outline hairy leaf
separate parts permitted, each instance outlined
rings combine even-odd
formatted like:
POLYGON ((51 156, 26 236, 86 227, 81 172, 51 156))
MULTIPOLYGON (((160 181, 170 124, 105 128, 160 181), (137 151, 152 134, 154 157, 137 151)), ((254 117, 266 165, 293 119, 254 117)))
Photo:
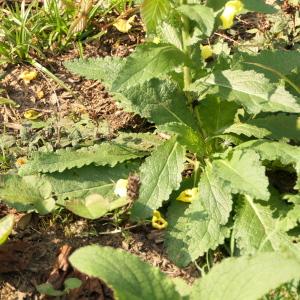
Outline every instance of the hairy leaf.
POLYGON ((161 38, 163 42, 171 44, 178 48, 178 49, 182 50, 183 48, 182 42, 182 38, 179 30, 170 24, 166 22, 163 22, 159 28, 158 33, 159 37, 161 38))
POLYGON ((298 141, 300 141, 300 117, 296 115, 286 114, 277 114, 275 115, 270 115, 253 119, 248 121, 249 125, 254 125, 258 127, 264 128, 272 133, 268 137, 276 139, 280 139, 284 137, 298 141))
POLYGON ((196 90, 203 85, 208 86, 216 86, 223 99, 230 101, 235 101, 244 106, 246 110, 250 113, 256 114, 262 111, 269 112, 300 112, 300 100, 292 95, 282 87, 272 84, 261 74, 251 71, 243 71, 237 70, 235 71, 227 70, 222 72, 218 71, 198 80, 192 85, 191 89, 196 90))
POLYGON ((251 149, 257 152, 261 157, 261 159, 271 161, 278 160, 284 165, 293 165, 297 171, 300 160, 300 148, 296 146, 293 146, 283 142, 270 141, 266 140, 261 140, 259 141, 249 141, 242 144, 238 146, 238 149, 251 149))
POLYGON ((21 177, 17 175, 0 175, 0 199, 7 203, 11 206, 15 207, 19 210, 25 211, 35 209, 41 214, 45 214, 50 212, 55 206, 55 202, 52 196, 52 187, 50 183, 44 178, 40 176, 29 176, 21 177))
POLYGON ((131 254, 121 250, 108 247, 101 247, 93 245, 81 248, 73 253, 69 259, 73 267, 81 272, 93 277, 103 280, 107 285, 113 289, 115 297, 120 300, 159 300, 163 299, 168 300, 177 300, 181 299, 171 279, 169 279, 159 270, 142 261, 137 257, 131 254))
POLYGON ((299 279, 300 269, 300 265, 297 259, 286 257, 279 253, 260 253, 253 257, 249 256, 245 256, 236 258, 227 258, 219 264, 212 268, 208 275, 197 280, 194 284, 190 298, 192 300, 197 300, 201 299, 210 300, 255 300, 259 299, 266 294, 272 289, 274 289, 284 283, 295 279, 299 279))
POLYGON ((228 234, 228 228, 219 225, 214 219, 210 218, 208 214, 201 205, 200 201, 195 200, 191 204, 187 204, 175 201, 171 204, 168 210, 168 224, 165 242, 168 255, 178 266, 182 267, 186 266, 191 262, 195 260, 200 256, 204 255, 209 249, 215 249, 218 245, 223 243, 225 238, 228 234))
POLYGON ((202 205, 208 213, 213 220, 218 224, 225 225, 229 218, 230 213, 232 209, 232 197, 229 188, 213 174, 212 165, 207 165, 202 174, 200 180, 199 186, 200 198, 202 205))
POLYGON ((103 81, 107 87, 111 87, 112 83, 116 78, 119 72, 123 67, 125 65, 126 59, 118 57, 106 57, 102 58, 97 58, 79 59, 71 61, 65 62, 64 64, 68 70, 78 75, 83 76, 88 79, 103 81))
POLYGON ((180 144, 187 147, 187 150, 189 150, 194 153, 198 154, 199 157, 203 157, 205 154, 205 146, 204 142, 199 133, 195 131, 190 127, 182 123, 172 122, 171 123, 167 123, 158 127, 158 131, 159 131, 176 134, 177 135, 177 139, 180 144))
POLYGON ((279 79, 282 75, 286 75, 290 73, 294 69, 300 66, 300 52, 296 51, 289 51, 275 50, 277 51, 269 50, 263 50, 256 55, 252 55, 245 53, 241 54, 242 60, 242 68, 245 70, 255 70, 256 72, 265 74, 266 77, 272 80, 279 79))
POLYGON ((298 245, 294 245, 290 239, 282 229, 281 221, 286 211, 283 201, 280 200, 276 194, 272 194, 271 199, 267 202, 257 200, 253 200, 250 196, 245 196, 239 200, 240 202, 237 208, 237 212, 234 225, 233 233, 232 233, 237 241, 237 244, 242 254, 253 254, 259 251, 278 251, 286 247, 299 249, 298 245))
POLYGON ((115 184, 119 179, 126 179, 131 171, 136 171, 138 164, 134 163, 124 163, 117 165, 113 168, 106 166, 102 166, 98 167, 94 166, 87 166, 77 169, 67 170, 62 173, 56 172, 51 174, 47 174, 47 179, 52 185, 53 192, 60 203, 64 206, 64 200, 86 199, 89 195, 98 194, 111 201, 117 200, 113 192, 115 184))
POLYGON ((192 20, 195 21, 200 30, 201 30, 202 34, 208 37, 211 35, 214 28, 215 19, 214 12, 212 9, 203 5, 197 4, 191 4, 187 5, 182 5, 177 8, 179 12, 187 17, 192 20))
POLYGON ((294 146, 281 142, 270 141, 266 141, 260 140, 262 141, 251 141, 243 143, 244 144, 239 145, 237 149, 251 149, 255 151, 260 155, 262 160, 273 161, 278 160, 284 165, 292 165, 295 169, 298 175, 298 182, 295 188, 298 189, 300 188, 300 147, 294 146))
MULTIPOLYGON (((246 10, 263 13, 269 14, 276 13, 277 11, 277 9, 273 6, 265 3, 265 1, 261 0, 243 0, 244 7, 246 10)), ((213 8, 214 10, 218 10, 222 9, 228 0, 208 0, 207 3, 208 6, 213 8)))
POLYGON ((80 168, 86 165, 94 164, 99 166, 107 165, 114 166, 118 163, 145 156, 147 152, 138 150, 119 144, 106 142, 101 144, 77 150, 66 149, 62 149, 55 152, 38 152, 34 153, 33 158, 20 168, 19 174, 23 176, 38 173, 45 173, 62 172, 67 169, 80 168))
POLYGON ((64 203, 66 208, 71 211, 75 214, 80 216, 84 218, 93 219, 97 219, 101 217, 111 210, 124 206, 130 202, 130 200, 126 198, 120 198, 114 201, 109 201, 111 200, 105 198, 99 194, 91 194, 84 199, 78 199, 68 200, 64 203))
POLYGON ((202 128, 208 136, 213 136, 222 133, 224 129, 231 125, 234 121, 235 116, 237 112, 238 108, 237 104, 231 102, 223 101, 216 97, 210 95, 200 102, 198 106, 200 108, 198 109, 201 121, 202 128))
POLYGON ((261 157, 261 159, 271 161, 275 160, 279 160, 282 164, 287 165, 291 164, 296 165, 300 162, 300 148, 296 146, 293 146, 283 142, 270 141, 266 140, 261 140, 259 141, 249 141, 239 145, 237 149, 250 149, 256 151, 261 157))
POLYGON ((165 80, 153 79, 141 85, 137 85, 121 93, 127 98, 119 98, 126 108, 159 125, 172 122, 177 122, 186 124, 192 128, 196 128, 195 121, 191 115, 191 113, 186 104, 187 100, 184 94, 173 82, 165 80))
POLYGON ((252 125, 244 123, 235 123, 233 124, 224 130, 224 133, 233 133, 239 135, 243 134, 249 137, 253 136, 257 138, 263 138, 270 135, 272 133, 271 132, 264 128, 260 128, 254 125, 252 125))
POLYGON ((141 13, 143 20, 145 23, 148 31, 151 32, 155 32, 157 26, 160 22, 166 18, 171 8, 169 0, 144 0, 142 5, 141 8, 141 13))
POLYGON ((300 194, 296 194, 298 195, 287 195, 283 198, 288 200, 289 204, 290 205, 286 205, 288 211, 287 211, 285 216, 281 219, 280 224, 280 228, 284 231, 286 232, 296 227, 300 221, 300 194))
POLYGON ((245 152, 237 150, 232 153, 232 156, 227 159, 221 159, 213 161, 213 165, 214 175, 219 177, 230 189, 232 193, 245 193, 250 195, 257 199, 268 200, 270 195, 268 191, 268 179, 265 175, 265 167, 261 165, 259 155, 252 150, 249 150, 245 152))
POLYGON ((118 144, 124 146, 141 151, 151 151, 164 142, 164 140, 160 137, 152 133, 138 133, 128 132, 130 133, 123 132, 119 132, 119 135, 113 140, 118 144))
POLYGON ((167 201, 172 191, 178 189, 182 179, 181 172, 183 171, 185 158, 185 148, 176 141, 176 137, 173 137, 157 148, 141 167, 141 176, 140 174, 141 185, 138 199, 134 204, 132 211, 132 217, 135 219, 143 219, 151 216, 154 210, 158 209, 166 199, 167 201))
POLYGON ((112 86, 112 90, 116 92, 121 89, 123 90, 127 88, 135 86, 156 77, 156 78, 172 71, 174 68, 189 62, 186 56, 181 50, 170 44, 160 44, 149 43, 138 46, 136 50, 132 55, 128 57, 126 63, 120 71, 112 86))

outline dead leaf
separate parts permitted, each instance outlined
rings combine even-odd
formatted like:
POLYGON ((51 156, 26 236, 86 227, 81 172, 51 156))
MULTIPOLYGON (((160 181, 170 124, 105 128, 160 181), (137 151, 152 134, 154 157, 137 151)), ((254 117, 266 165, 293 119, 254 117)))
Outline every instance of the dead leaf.
POLYGON ((68 271, 70 267, 70 265, 68 261, 68 258, 71 253, 72 249, 72 247, 68 245, 64 245, 59 249, 59 254, 52 270, 47 281, 48 282, 52 284, 55 289, 61 289, 63 288, 63 284, 68 274, 68 271))
POLYGON ((123 33, 128 33, 129 31, 132 27, 132 23, 133 23, 136 16, 134 15, 127 20, 123 19, 118 19, 113 25, 117 30, 123 33))
POLYGON ((70 277, 75 277, 81 280, 82 284, 79 288, 71 290, 67 296, 67 300, 93 300, 91 299, 100 300, 104 300, 106 299, 104 295, 103 286, 102 282, 99 279, 95 278, 91 278, 83 274, 76 270, 71 274, 70 273, 70 277))
POLYGON ((23 71, 20 75, 19 78, 23 80, 25 84, 29 84, 32 80, 36 79, 36 78, 38 74, 36 71, 32 71, 27 70, 23 71))
POLYGON ((15 217, 16 221, 16 228, 21 230, 25 230, 26 228, 30 223, 32 218, 32 214, 30 213, 20 213, 15 217))
POLYGON ((39 90, 36 92, 36 96, 39 100, 40 99, 44 98, 44 91, 43 90, 39 90))

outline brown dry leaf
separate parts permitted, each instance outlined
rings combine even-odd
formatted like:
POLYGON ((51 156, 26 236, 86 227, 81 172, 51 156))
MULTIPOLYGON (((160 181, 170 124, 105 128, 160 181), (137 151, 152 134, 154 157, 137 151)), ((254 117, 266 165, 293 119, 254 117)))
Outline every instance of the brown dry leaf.
POLYGON ((81 280, 82 284, 79 288, 71 290, 67 296, 67 300, 94 300, 92 299, 99 300, 104 300, 106 299, 104 295, 103 286, 100 280, 96 278, 91 278, 75 270, 69 277, 75 277, 81 280))
POLYGON ((38 74, 36 71, 32 71, 26 70, 22 72, 19 77, 21 79, 26 83, 24 84, 29 84, 32 80, 36 79, 36 78, 38 74))
POLYGON ((136 16, 134 14, 133 16, 128 19, 129 20, 122 19, 118 19, 113 25, 117 30, 123 33, 128 33, 129 31, 132 27, 132 23, 133 23, 136 16))
POLYGON ((21 230, 25 230, 26 228, 30 223, 32 218, 32 214, 30 213, 21 213, 15 216, 15 220, 16 228, 21 230))
POLYGON ((10 241, 5 244, 0 246, 0 273, 19 272, 23 270, 26 270, 32 258, 33 252, 34 254, 32 245, 26 242, 20 241, 10 241))
POLYGON ((52 284, 55 289, 61 289, 63 288, 63 284, 70 268, 70 265, 68 261, 68 258, 71 253, 72 249, 72 247, 68 245, 64 245, 60 248, 59 253, 57 259, 47 281, 48 282, 52 284))
POLYGON ((36 92, 36 96, 39 100, 40 99, 44 98, 45 95, 43 90, 39 90, 36 92))

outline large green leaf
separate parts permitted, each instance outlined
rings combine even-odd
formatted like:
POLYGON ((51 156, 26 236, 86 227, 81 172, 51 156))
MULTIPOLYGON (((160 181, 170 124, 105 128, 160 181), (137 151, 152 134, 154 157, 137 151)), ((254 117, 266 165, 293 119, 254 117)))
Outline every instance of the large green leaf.
POLYGON ((118 200, 112 201, 103 197, 99 194, 92 194, 83 199, 78 199, 68 200, 64 203, 66 208, 71 211, 75 214, 80 216, 84 218, 92 219, 96 219, 101 217, 111 210, 124 206, 130 202, 130 200, 126 198, 119 198, 118 200))
POLYGON ((200 198, 202 205, 208 213, 213 220, 218 224, 225 225, 229 218, 230 213, 232 209, 232 197, 229 188, 213 174, 212 165, 207 165, 202 174, 200 180, 199 186, 200 198))
POLYGON ((153 79, 148 82, 129 89, 122 92, 123 97, 118 98, 127 110, 134 112, 151 121, 158 125, 173 122, 177 122, 186 124, 192 128, 196 128, 195 121, 191 113, 186 104, 187 100, 183 92, 172 82, 167 80, 153 79))
POLYGON ((55 203, 54 199, 52 197, 52 187, 48 180, 40 176, 29 176, 21 177, 17 175, 0 175, 0 199, 12 206, 18 209, 23 211, 35 209, 41 214, 45 214, 49 212, 54 209, 55 203))
POLYGON ((116 200, 116 196, 113 193, 115 182, 120 179, 126 179, 130 172, 137 170, 137 164, 129 163, 130 164, 124 163, 123 164, 119 164, 112 168, 107 166, 102 166, 98 167, 94 166, 88 166, 76 169, 67 170, 62 173, 56 172, 51 174, 47 174, 46 178, 51 183, 53 191, 58 201, 64 206, 64 200, 86 199, 89 195, 98 194, 111 201, 116 200))
MULTIPOLYGON (((244 7, 245 9, 250 11, 263 13, 270 14, 275 13, 278 11, 277 10, 274 6, 267 4, 266 3, 264 0, 243 0, 244 7)), ((222 9, 228 0, 208 0, 207 3, 208 6, 213 8, 214 10, 218 10, 222 9)))
POLYGON ((287 138, 295 140, 300 142, 300 118, 298 115, 286 114, 282 114, 270 115, 256 118, 248 121, 249 125, 254 125, 261 128, 264 128, 271 132, 271 135, 267 136, 276 139, 287 138))
POLYGON ((160 37, 161 41, 167 43, 172 44, 176 47, 181 50, 183 49, 181 32, 180 32, 179 28, 175 27, 170 24, 166 22, 164 22, 159 26, 158 35, 160 37))
POLYGON ((257 199, 268 200, 270 195, 268 189, 268 179, 265 175, 265 167, 261 164, 259 155, 255 151, 251 150, 244 152, 240 150, 237 150, 232 153, 228 159, 221 159, 213 161, 213 165, 214 175, 219 177, 230 189, 232 193, 245 193, 250 195, 257 199))
POLYGON ((80 168, 86 165, 94 164, 99 166, 104 165, 114 166, 118 163, 137 158, 147 155, 148 152, 136 150, 136 149, 125 145, 106 142, 101 144, 77 150, 67 149, 62 149, 55 152, 36 152, 28 162, 20 168, 19 173, 22 176, 41 172, 43 173, 62 172, 67 169, 80 168))
POLYGON ((159 269, 153 267, 146 263, 141 261, 138 257, 124 251, 115 249, 108 247, 101 247, 94 245, 84 247, 74 252, 69 259, 73 267, 81 272, 93 277, 103 280, 107 285, 113 289, 115 297, 119 300, 138 300, 142 299, 147 300, 179 300, 181 297, 176 290, 172 280, 167 278, 159 269))
POLYGON ((269 112, 300 112, 300 100, 292 95, 282 87, 270 83, 269 80, 262 75, 253 71, 227 70, 222 72, 218 71, 196 81, 191 87, 192 90, 202 89, 205 86, 213 86, 218 88, 218 92, 222 95, 222 98, 231 101, 235 101, 244 106, 246 110, 250 113, 256 114, 262 111, 269 112))
POLYGON ((161 76, 168 73, 178 66, 189 63, 187 56, 182 51, 170 44, 161 44, 147 43, 137 47, 136 51, 130 56, 128 58, 124 66, 120 71, 112 86, 112 90, 116 92, 121 89, 123 90, 130 87, 143 83, 153 78, 161 76))
POLYGON ((179 12, 187 17, 192 20, 195 21, 200 30, 201 30, 202 34, 208 37, 211 35, 214 28, 215 19, 214 12, 212 9, 206 6, 198 4, 191 4, 187 5, 182 5, 177 8, 179 12))
POLYGON ((0 245, 2 245, 6 241, 8 237, 11 233, 13 228, 14 222, 14 215, 10 214, 0 219, 0 245))
POLYGON ((224 130, 224 133, 233 133, 238 135, 242 135, 241 134, 249 137, 253 136, 257 138, 263 138, 267 136, 271 135, 271 132, 264 128, 260 128, 254 125, 252 125, 245 123, 235 123, 233 124, 224 130))
POLYGON ((198 199, 193 201, 191 204, 187 204, 177 201, 174 198, 174 202, 170 206, 168 212, 168 225, 165 239, 165 243, 168 255, 178 266, 183 267, 195 260, 200 256, 204 255, 209 249, 215 249, 218 245, 223 243, 225 238, 228 234, 228 230, 225 226, 220 226, 217 221, 211 218, 201 205, 201 203, 198 199))
POLYGON ((132 211, 132 217, 135 219, 142 219, 152 216, 153 211, 161 207, 162 203, 168 199, 172 191, 178 189, 182 180, 181 172, 183 171, 185 158, 185 148, 177 142, 176 137, 173 137, 157 148, 141 167, 141 176, 140 174, 141 185, 138 199, 134 204, 132 211))
POLYGON ((272 196, 268 202, 254 200, 249 196, 245 196, 239 200, 233 231, 232 233, 237 241, 237 244, 242 254, 253 254, 259 251, 279 251, 280 249, 287 248, 300 250, 299 246, 293 243, 282 228, 282 222, 287 212, 284 202, 279 197, 277 194, 272 194, 272 196))
POLYGON ((287 206, 287 211, 283 218, 281 219, 280 224, 280 228, 284 231, 286 232, 296 227, 300 221, 300 195, 299 193, 296 195, 286 195, 285 194, 284 199, 289 201, 289 205, 285 205, 287 206))
POLYGON ((237 149, 251 149, 255 151, 260 155, 262 160, 273 161, 278 160, 284 165, 292 165, 296 171, 298 176, 298 181, 295 188, 300 190, 300 147, 290 145, 283 142, 267 141, 261 140, 259 141, 249 141, 239 145, 237 149))
POLYGON ((196 153, 199 157, 203 157, 205 154, 205 144, 199 133, 194 130, 190 127, 182 123, 172 122, 171 123, 167 123, 158 127, 158 131, 160 131, 177 135, 177 139, 180 144, 187 147, 187 150, 189 150, 194 153, 196 153))
POLYGON ((105 57, 103 58, 98 58, 80 59, 69 61, 64 63, 67 69, 74 73, 84 77, 88 79, 103 81, 106 86, 110 87, 120 71, 124 65, 126 61, 126 59, 118 57, 105 57))
POLYGON ((274 51, 270 50, 265 50, 260 52, 256 55, 252 55, 245 53, 241 54, 242 62, 241 67, 245 70, 254 70, 257 72, 265 74, 266 77, 272 79, 279 79, 283 75, 287 75, 293 70, 300 66, 300 52, 296 51, 288 51, 278 50, 274 51))
POLYGON ((169 0, 144 0, 142 5, 141 8, 141 13, 143 20, 145 23, 148 31, 151 32, 155 32, 157 26, 160 22, 166 18, 171 8, 169 0))
POLYGON ((258 12, 260 13, 271 14, 275 13, 279 10, 275 8, 274 5, 268 4, 263 0, 244 0, 244 8, 249 11, 258 12))
POLYGON ((124 132, 120 132, 119 130, 118 134, 119 134, 113 141, 118 144, 124 146, 137 150, 142 151, 151 151, 164 142, 164 140, 160 137, 150 132, 142 133, 124 132))
POLYGON ((260 155, 262 160, 266 160, 270 161, 279 160, 283 165, 287 165, 291 164, 295 166, 295 165, 299 164, 300 160, 300 147, 296 146, 293 146, 283 142, 270 141, 266 140, 261 140, 259 141, 249 141, 242 144, 237 147, 237 149, 250 149, 256 151, 260 155))
POLYGON ((195 282, 190 296, 190 300, 197 300, 201 299, 210 300, 255 300, 259 299, 270 291, 284 283, 300 277, 300 265, 297 259, 286 257, 279 253, 262 253, 253 257, 249 256, 234 258, 230 258, 226 259, 214 267, 207 276, 199 279, 195 282))
POLYGON ((232 102, 223 101, 216 97, 209 95, 203 100, 199 102, 198 109, 201 121, 201 126, 208 136, 212 136, 220 134, 228 127, 234 122, 234 119, 238 109, 238 105, 236 103, 232 102))

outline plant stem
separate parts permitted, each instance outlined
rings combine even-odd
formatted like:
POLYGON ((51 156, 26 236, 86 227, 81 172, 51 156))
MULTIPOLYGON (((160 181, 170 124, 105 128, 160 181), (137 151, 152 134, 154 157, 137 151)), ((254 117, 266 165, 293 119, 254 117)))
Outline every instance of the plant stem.
MULTIPOLYGON (((190 28, 189 19, 185 16, 182 17, 183 27, 182 34, 183 50, 187 57, 190 57, 190 48, 188 44, 190 39, 190 34, 189 32, 190 28)), ((188 90, 192 80, 191 76, 191 72, 189 67, 188 66, 184 66, 183 68, 184 80, 184 90, 188 90)), ((184 5, 188 2, 185 0, 181 0, 181 4, 184 5)), ((192 100, 193 99, 188 99, 189 101, 188 105, 189 104, 191 104, 192 100)))
MULTIPOLYGON (((197 108, 195 109, 193 106, 193 98, 189 92, 189 88, 191 83, 192 83, 192 78, 191 71, 190 67, 185 65, 183 68, 184 90, 186 94, 188 106, 196 118, 198 122, 199 132, 204 140, 205 135, 201 128, 201 122, 199 114, 197 108)), ((191 57, 191 53, 189 44, 190 40, 190 22, 188 17, 184 16, 182 16, 183 27, 182 32, 182 40, 183 50, 187 57, 189 58, 191 57)), ((181 5, 185 5, 187 4, 187 0, 181 0, 181 5)))

